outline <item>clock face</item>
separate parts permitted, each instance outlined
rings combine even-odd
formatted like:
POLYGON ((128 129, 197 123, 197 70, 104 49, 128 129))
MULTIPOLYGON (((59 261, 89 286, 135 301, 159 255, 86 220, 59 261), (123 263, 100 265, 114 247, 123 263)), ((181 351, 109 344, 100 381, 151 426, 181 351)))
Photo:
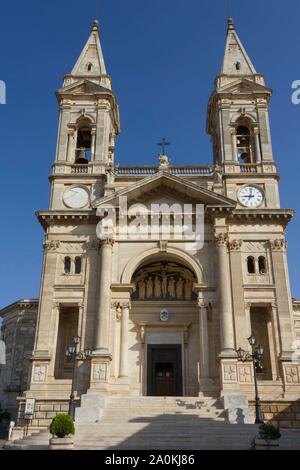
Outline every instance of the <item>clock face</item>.
POLYGON ((243 205, 247 207, 254 208, 260 206, 263 201, 264 198, 263 191, 256 187, 252 186, 245 186, 239 190, 238 197, 239 202, 243 205))
POLYGON ((74 209, 79 209, 84 207, 88 204, 89 200, 89 194, 88 190, 82 187, 73 187, 67 190, 66 190, 63 196, 63 200, 66 206, 67 206, 74 209))

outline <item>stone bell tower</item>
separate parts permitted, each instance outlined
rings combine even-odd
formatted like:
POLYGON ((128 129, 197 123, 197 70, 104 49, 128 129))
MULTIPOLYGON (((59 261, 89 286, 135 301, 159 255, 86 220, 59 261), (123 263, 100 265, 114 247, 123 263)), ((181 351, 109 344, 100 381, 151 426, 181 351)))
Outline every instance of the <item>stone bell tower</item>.
MULTIPOLYGON (((220 74, 216 77, 214 90, 209 99, 207 121, 207 131, 212 140, 214 164, 222 169, 224 183, 223 187, 224 195, 236 200, 240 203, 239 192, 244 184, 249 183, 257 186, 257 190, 261 192, 260 198, 261 208, 280 208, 278 185, 279 178, 273 156, 269 119, 269 104, 273 91, 265 85, 264 76, 257 72, 239 38, 232 19, 229 19, 224 57, 220 74)), ((252 192, 247 195, 249 201, 254 198, 252 192)), ((241 203, 239 207, 245 207, 241 203)))
POLYGON ((216 78, 214 91, 210 98, 208 109, 207 131, 212 137, 214 160, 216 164, 224 165, 224 169, 229 166, 243 164, 268 163, 274 170, 269 120, 269 111, 268 107, 272 92, 266 85, 262 74, 257 73, 249 57, 238 36, 232 19, 228 19, 227 37, 224 58, 221 72, 216 78))
POLYGON ((71 73, 64 77, 63 85, 56 93, 59 105, 59 123, 56 155, 52 177, 53 185, 51 205, 51 209, 61 209, 62 193, 65 189, 62 185, 62 176, 66 178, 66 182, 70 183, 70 176, 74 184, 79 182, 83 184, 92 183, 91 194, 96 193, 98 197, 103 195, 106 179, 107 169, 113 164, 114 156, 115 140, 120 131, 119 107, 115 96, 112 90, 111 77, 107 74, 100 42, 98 21, 95 20, 89 37, 71 73), (97 184, 92 178, 102 174, 102 181, 98 178, 97 184))

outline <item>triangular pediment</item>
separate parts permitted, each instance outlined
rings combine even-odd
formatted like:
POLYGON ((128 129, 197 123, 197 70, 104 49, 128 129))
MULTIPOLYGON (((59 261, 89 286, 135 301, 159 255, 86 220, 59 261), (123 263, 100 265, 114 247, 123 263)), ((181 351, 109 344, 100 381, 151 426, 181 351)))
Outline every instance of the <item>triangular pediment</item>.
POLYGON ((240 78, 221 87, 218 90, 219 93, 234 93, 238 94, 249 93, 272 93, 271 89, 264 86, 246 78, 240 78))
POLYGON ((187 180, 171 174, 167 172, 161 172, 154 175, 147 177, 132 185, 104 198, 95 201, 93 205, 96 208, 101 206, 110 205, 117 207, 120 201, 119 197, 127 197, 128 204, 142 204, 146 205, 154 203, 165 203, 202 204, 210 207, 235 208, 236 202, 230 199, 198 185, 187 180))
POLYGON ((85 94, 108 93, 112 94, 112 92, 108 89, 89 80, 83 79, 64 87, 59 90, 58 91, 59 94, 79 94, 77 95, 85 94))

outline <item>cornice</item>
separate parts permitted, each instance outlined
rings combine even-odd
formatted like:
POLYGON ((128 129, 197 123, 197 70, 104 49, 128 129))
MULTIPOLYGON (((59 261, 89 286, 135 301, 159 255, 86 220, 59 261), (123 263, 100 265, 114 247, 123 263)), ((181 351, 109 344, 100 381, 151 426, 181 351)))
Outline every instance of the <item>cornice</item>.
POLYGON ((65 210, 60 210, 36 211, 35 213, 44 230, 52 224, 56 224, 58 223, 63 224, 72 222, 72 223, 76 222, 76 225, 83 223, 96 223, 100 220, 96 216, 95 210, 92 209, 88 210, 77 211, 65 210))

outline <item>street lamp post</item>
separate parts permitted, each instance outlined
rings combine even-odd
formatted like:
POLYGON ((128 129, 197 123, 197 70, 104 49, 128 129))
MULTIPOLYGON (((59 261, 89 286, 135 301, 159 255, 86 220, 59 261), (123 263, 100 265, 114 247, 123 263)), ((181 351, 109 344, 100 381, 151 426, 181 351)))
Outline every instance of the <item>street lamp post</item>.
POLYGON ((71 391, 69 401, 69 408, 68 413, 74 421, 74 405, 75 391, 74 389, 76 373, 76 359, 83 360, 83 361, 87 360, 91 357, 92 353, 91 349, 87 348, 83 351, 78 351, 78 346, 81 339, 78 335, 73 338, 73 345, 67 347, 65 354, 68 361, 70 362, 74 359, 73 374, 72 373, 71 391))
POLYGON ((237 349, 238 358, 244 362, 248 360, 252 360, 255 391, 255 424, 263 424, 261 417, 261 407, 260 400, 258 392, 257 373, 257 368, 260 364, 264 351, 263 347, 259 346, 255 346, 256 338, 252 335, 247 339, 252 349, 252 353, 249 353, 241 348, 237 349))

